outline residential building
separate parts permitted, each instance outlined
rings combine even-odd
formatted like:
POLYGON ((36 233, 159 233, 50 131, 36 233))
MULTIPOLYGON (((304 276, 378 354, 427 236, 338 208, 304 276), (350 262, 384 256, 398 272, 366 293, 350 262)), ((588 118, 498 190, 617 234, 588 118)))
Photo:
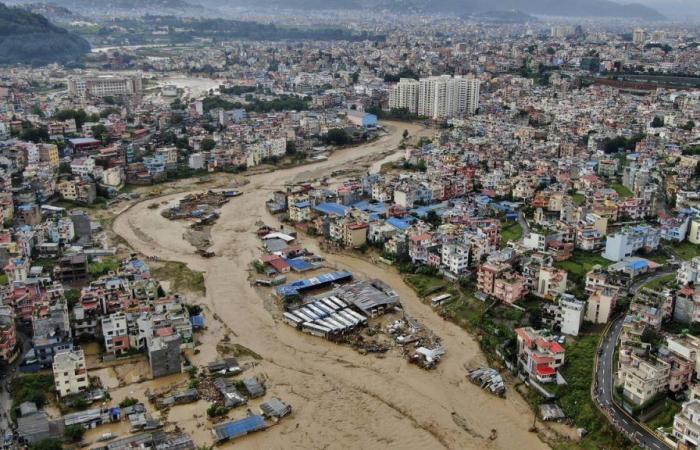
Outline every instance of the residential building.
POLYGON ((472 114, 478 109, 480 83, 478 79, 458 77, 452 77, 448 75, 419 79, 418 111, 418 115, 440 120, 472 114))
POLYGON ((537 287, 535 294, 539 297, 550 300, 554 300, 557 296, 566 292, 567 284, 567 274, 566 270, 557 269, 553 267, 541 267, 538 274, 537 287))
POLYGON ((89 386, 89 380, 86 367, 85 357, 82 349, 66 350, 54 354, 53 367, 54 380, 56 389, 60 397, 78 393, 86 390, 89 386))
POLYGON ((629 362, 621 366, 618 375, 618 379, 623 388, 623 397, 628 401, 635 405, 639 406, 644 404, 658 396, 667 392, 669 384, 669 379, 671 372, 671 365, 661 359, 653 357, 646 357, 632 353, 629 362))
POLYGON ((640 250, 652 251, 658 248, 660 237, 659 231, 652 227, 640 225, 633 227, 627 228, 607 237, 606 246, 603 256, 606 259, 613 261, 619 261, 631 256, 636 252, 640 250))
POLYGON ((129 95, 140 94, 142 91, 142 77, 140 73, 135 75, 123 76, 110 75, 79 77, 81 76, 69 77, 68 82, 68 92, 70 95, 83 97, 88 96, 100 97, 129 95))
POLYGON ((414 79, 406 78, 401 78, 398 83, 390 90, 389 105, 390 109, 405 109, 412 114, 417 114, 418 110, 418 102, 420 82, 414 79))
POLYGON ((176 333, 164 336, 158 336, 151 338, 148 347, 148 357, 153 377, 159 377, 179 373, 181 372, 182 363, 180 347, 181 349, 182 338, 176 333))
POLYGON ((674 418, 672 435, 678 443, 678 449, 694 449, 700 446, 700 399, 692 399, 683 403, 681 410, 674 418))
POLYGON ((557 299, 556 303, 548 303, 543 305, 544 313, 543 318, 546 324, 553 328, 557 328, 561 333, 577 337, 584 318, 585 302, 578 300, 571 294, 562 294, 557 299))
POLYGON ((587 301, 585 320, 593 323, 600 324, 607 323, 610 319, 616 303, 618 295, 617 290, 606 287, 599 287, 590 295, 587 301))
POLYGON ((130 347, 130 343, 127 324, 127 316, 122 312, 118 312, 102 318, 102 333, 104 340, 106 352, 115 355, 119 355, 128 351, 130 347))
POLYGON ((564 364, 565 358, 565 349, 550 336, 546 336, 542 331, 537 331, 530 327, 516 329, 517 339, 518 363, 518 367, 537 381, 543 383, 554 382, 557 378, 557 370, 564 364))

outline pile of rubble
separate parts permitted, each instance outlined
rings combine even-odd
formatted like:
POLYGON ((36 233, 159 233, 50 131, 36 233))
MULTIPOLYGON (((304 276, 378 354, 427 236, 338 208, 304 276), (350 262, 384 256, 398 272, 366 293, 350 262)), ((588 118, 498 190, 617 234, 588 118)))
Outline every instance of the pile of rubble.
POLYGON ((405 314, 404 319, 395 320, 387 326, 387 332, 393 336, 395 342, 403 347, 403 355, 408 361, 426 369, 431 369, 437 366, 445 352, 444 348, 441 344, 441 339, 421 324, 415 319, 405 314))

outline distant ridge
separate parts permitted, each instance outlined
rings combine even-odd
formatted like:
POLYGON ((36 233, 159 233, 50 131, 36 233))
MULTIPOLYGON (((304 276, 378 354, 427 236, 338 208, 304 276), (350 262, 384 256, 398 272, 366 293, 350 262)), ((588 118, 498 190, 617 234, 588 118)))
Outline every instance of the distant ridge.
POLYGON ((357 8, 370 9, 384 9, 430 13, 474 14, 492 11, 509 11, 516 10, 528 14, 574 17, 609 17, 634 18, 648 20, 662 20, 666 18, 653 8, 635 3, 621 4, 608 0, 254 0, 190 0, 209 6, 226 7, 224 6, 272 7, 294 9, 353 9, 357 8))
POLYGON ((53 24, 44 16, 29 12, 20 8, 10 8, 0 2, 0 64, 13 64, 17 63, 34 64, 44 64, 56 62, 72 62, 91 50, 90 45, 84 39, 53 24))

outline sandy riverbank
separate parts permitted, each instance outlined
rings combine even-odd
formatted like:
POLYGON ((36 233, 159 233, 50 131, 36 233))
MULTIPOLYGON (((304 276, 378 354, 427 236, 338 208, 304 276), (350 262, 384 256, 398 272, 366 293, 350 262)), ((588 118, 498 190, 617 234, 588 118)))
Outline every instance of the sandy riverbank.
MULTIPOLYGON (((264 358, 254 371, 269 377, 270 395, 278 395, 294 407, 294 415, 269 430, 235 442, 237 447, 252 448, 453 448, 537 449, 546 447, 535 435, 527 431, 532 419, 532 413, 525 402, 512 391, 506 400, 492 397, 467 381, 465 366, 474 366, 484 360, 475 340, 460 328, 439 318, 429 307, 420 302, 413 292, 390 268, 378 267, 360 259, 339 255, 327 255, 329 264, 352 270, 359 277, 378 277, 392 285, 400 294, 405 308, 443 338, 448 354, 436 370, 428 372, 408 364, 401 358, 362 356, 351 349, 302 334, 281 322, 276 322, 264 305, 268 298, 263 298, 248 282, 248 264, 260 254, 260 243, 254 233, 257 222, 278 223, 266 210, 264 204, 271 192, 284 184, 325 175, 336 169, 351 166, 354 161, 395 149, 400 141, 403 128, 414 134, 422 132, 416 125, 394 124, 394 131, 389 135, 367 145, 334 153, 327 162, 251 176, 249 184, 242 188, 244 195, 223 206, 221 218, 211 231, 215 258, 203 259, 194 255, 192 246, 182 239, 185 224, 169 221, 147 207, 153 200, 137 204, 114 220, 113 229, 139 252, 187 263, 192 269, 205 272, 207 293, 202 302, 222 319, 233 332, 232 341, 251 349, 264 358), (497 440, 489 440, 492 428, 497 430, 497 440)), ((304 245, 316 249, 315 241, 303 240, 304 245)), ((158 200, 166 202, 183 194, 175 194, 158 200)), ((206 435, 200 427, 195 436, 204 439, 206 435)), ((232 413, 235 418, 245 414, 241 411, 232 413)))

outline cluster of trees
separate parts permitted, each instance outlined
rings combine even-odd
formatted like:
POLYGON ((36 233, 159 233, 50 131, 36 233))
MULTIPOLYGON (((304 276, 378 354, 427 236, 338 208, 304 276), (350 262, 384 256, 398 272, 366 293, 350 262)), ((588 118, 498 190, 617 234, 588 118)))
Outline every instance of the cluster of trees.
POLYGON ((96 114, 89 115, 82 109, 66 109, 57 112, 53 117, 55 120, 62 121, 74 119, 78 129, 82 128, 82 125, 87 122, 96 122, 100 120, 100 116, 96 114))
POLYGON ((222 94, 233 95, 240 95, 257 91, 255 86, 235 85, 230 87, 226 87, 220 86, 219 90, 222 94))
POLYGON ((237 109, 244 109, 249 112, 266 113, 274 111, 296 110, 300 111, 309 109, 309 104, 307 100, 291 95, 283 95, 271 100, 260 100, 253 97, 250 102, 245 104, 238 102, 230 102, 220 97, 206 97, 203 101, 203 107, 206 112, 216 108, 222 108, 226 110, 237 109))
POLYGON ((340 128, 335 128, 329 130, 327 134, 324 138, 325 143, 333 145, 343 146, 348 144, 351 142, 351 138, 344 129, 340 128))
POLYGON ((618 136, 614 138, 606 138, 604 141, 604 150, 606 154, 616 153, 621 150, 630 151, 635 149, 637 143, 645 138, 645 134, 638 134, 630 138, 626 138, 623 136, 618 136))
POLYGON ((388 73, 384 75, 384 82, 398 82, 402 78, 409 78, 416 79, 420 78, 419 74, 409 68, 404 68, 395 74, 390 74, 388 73))

